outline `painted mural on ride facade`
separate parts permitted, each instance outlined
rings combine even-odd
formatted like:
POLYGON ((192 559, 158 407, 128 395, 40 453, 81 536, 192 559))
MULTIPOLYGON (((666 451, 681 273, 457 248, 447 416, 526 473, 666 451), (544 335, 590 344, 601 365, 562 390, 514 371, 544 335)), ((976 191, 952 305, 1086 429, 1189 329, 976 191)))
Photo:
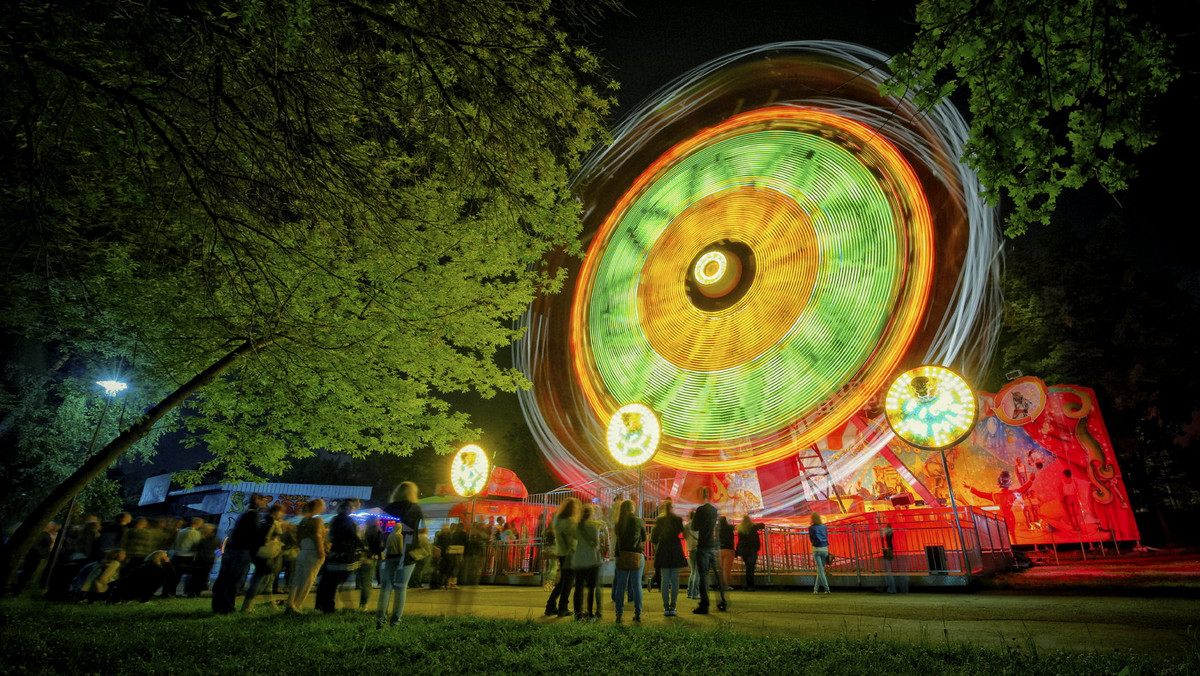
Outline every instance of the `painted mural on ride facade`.
MULTIPOLYGON (((1116 458, 1092 389, 1073 385, 1045 386, 1038 378, 1024 377, 1010 383, 997 394, 979 393, 981 408, 978 422, 968 438, 945 453, 957 501, 999 512, 1007 523, 1011 543, 1019 545, 1140 539, 1139 533, 1116 458)), ((896 496, 911 491, 915 502, 950 504, 946 476, 938 453, 919 450, 895 440, 885 450, 841 483, 852 511, 882 509, 896 496), (911 471, 913 482, 904 478, 905 469, 911 471)))

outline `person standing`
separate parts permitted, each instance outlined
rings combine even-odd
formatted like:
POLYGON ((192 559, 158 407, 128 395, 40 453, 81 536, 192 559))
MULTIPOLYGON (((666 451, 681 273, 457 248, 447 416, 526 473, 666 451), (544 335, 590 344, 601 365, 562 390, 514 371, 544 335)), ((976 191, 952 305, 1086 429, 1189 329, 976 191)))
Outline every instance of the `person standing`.
POLYGON ((673 502, 668 499, 663 501, 659 516, 656 521, 650 537, 655 548, 655 566, 661 573, 661 590, 665 616, 677 616, 676 605, 679 588, 679 570, 689 563, 683 552, 682 539, 684 532, 683 520, 674 512, 673 502))
POLYGON ((295 562, 292 579, 289 590, 289 596, 285 613, 298 614, 302 612, 302 607, 312 587, 318 572, 325 559, 326 524, 318 515, 324 513, 326 506, 324 501, 318 498, 307 502, 301 510, 303 518, 297 529, 297 537, 301 546, 295 562))
POLYGON ((823 586, 825 594, 831 594, 825 569, 829 560, 829 543, 827 529, 820 514, 813 512, 810 519, 809 537, 814 557, 815 569, 814 594, 820 593, 819 589, 823 586))
POLYGON ((433 546, 428 537, 428 528, 423 526, 418 531, 415 547, 411 558, 415 559, 414 569, 409 579, 408 588, 423 588, 422 580, 433 559, 433 546))
POLYGON ((326 613, 336 612, 336 598, 338 589, 361 564, 362 544, 357 525, 351 514, 359 505, 359 500, 347 497, 338 504, 337 513, 329 523, 329 549, 324 568, 317 586, 316 599, 316 609, 326 613))
POLYGON ((217 579, 213 586, 212 611, 218 614, 227 614, 236 610, 236 595, 239 587, 245 580, 250 568, 252 554, 262 545, 263 535, 260 529, 261 511, 266 507, 268 500, 267 496, 257 493, 252 493, 248 510, 238 518, 224 551, 217 579))
POLYGON ((580 505, 579 499, 572 497, 566 499, 559 508, 553 522, 555 552, 559 565, 559 578, 547 601, 545 612, 546 616, 556 615, 564 618, 569 615, 567 608, 574 578, 570 565, 570 557, 575 547, 575 521, 580 505))
POLYGON ((726 590, 731 589, 731 577, 735 554, 735 530, 726 517, 722 516, 718 519, 717 534, 719 549, 719 563, 721 571, 721 580, 726 590))
POLYGON ((755 591, 755 575, 757 560, 761 545, 759 533, 766 527, 762 524, 753 522, 749 515, 745 515, 737 529, 737 554, 743 561, 745 568, 745 582, 744 589, 748 591, 755 591))
POLYGON ((612 596, 615 606, 616 621, 621 621, 626 594, 632 594, 634 606, 634 621, 640 621, 642 610, 642 582, 644 559, 645 526, 643 521, 635 515, 635 507, 632 500, 624 500, 618 505, 615 529, 615 542, 617 554, 616 570, 612 588, 612 596))
POLYGON ((386 542, 383 551, 384 558, 381 570, 381 587, 377 605, 376 629, 383 629, 390 609, 392 627, 400 624, 406 600, 408 584, 417 563, 411 554, 416 548, 417 534, 422 528, 423 513, 418 503, 418 488, 414 482, 401 482, 393 492, 391 502, 384 507, 384 511, 398 520, 386 542))
MULTIPOLYGON (((697 536, 697 549, 695 558, 700 559, 696 567, 698 574, 698 585, 700 593, 700 604, 693 610, 693 614, 709 614, 708 573, 714 571, 719 585, 720 572, 717 568, 717 542, 715 536, 715 530, 718 514, 716 507, 709 502, 711 493, 708 486, 700 488, 700 496, 703 503, 697 510, 692 524, 697 536)), ((717 607, 723 611, 727 609, 724 586, 718 586, 721 600, 717 607)))
POLYGON ((165 585, 164 596, 174 596, 181 580, 186 574, 189 578, 187 585, 191 586, 191 578, 194 574, 197 549, 202 539, 201 527, 204 523, 202 518, 197 517, 191 519, 189 527, 182 529, 177 533, 172 546, 174 553, 171 562, 175 577, 165 585))

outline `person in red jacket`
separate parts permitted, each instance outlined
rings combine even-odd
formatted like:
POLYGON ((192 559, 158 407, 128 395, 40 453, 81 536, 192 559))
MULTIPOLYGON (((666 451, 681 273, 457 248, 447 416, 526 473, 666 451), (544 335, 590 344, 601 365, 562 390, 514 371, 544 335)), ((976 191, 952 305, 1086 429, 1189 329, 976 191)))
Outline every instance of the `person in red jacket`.
POLYGON ((1000 473, 997 482, 1000 490, 993 492, 982 492, 968 484, 964 484, 967 490, 978 497, 992 501, 998 506, 1001 514, 1005 520, 1010 537, 1010 543, 1015 541, 1016 530, 1015 517, 1013 507, 1018 495, 1027 491, 1031 487, 1033 482, 1032 478, 1015 490, 1011 488, 1012 479, 1009 471, 1005 470, 1000 473))

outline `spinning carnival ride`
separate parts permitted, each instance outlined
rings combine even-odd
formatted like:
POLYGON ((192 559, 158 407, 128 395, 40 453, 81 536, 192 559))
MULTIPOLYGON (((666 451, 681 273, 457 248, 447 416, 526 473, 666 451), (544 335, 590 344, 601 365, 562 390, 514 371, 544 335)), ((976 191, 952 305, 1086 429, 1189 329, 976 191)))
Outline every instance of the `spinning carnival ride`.
POLYGON ((844 42, 798 42, 759 46, 709 63, 665 86, 616 130, 613 144, 589 159, 576 182, 584 207, 585 258, 563 256, 549 265, 567 270, 573 283, 564 293, 535 301, 524 318, 528 332, 515 358, 534 386, 520 400, 540 447, 564 482, 582 483, 616 467, 606 448, 606 428, 613 413, 629 403, 645 404, 661 418, 661 441, 653 463, 671 478, 669 492, 686 504, 694 499, 686 487, 709 482, 746 512, 795 514, 802 503, 835 498, 839 482, 885 447, 893 436, 882 415, 882 394, 898 371, 923 363, 947 364, 972 378, 986 361, 994 338, 1000 246, 991 210, 982 203, 975 174, 959 162, 967 126, 949 104, 921 112, 905 99, 881 96, 877 86, 888 77, 885 54, 844 42))

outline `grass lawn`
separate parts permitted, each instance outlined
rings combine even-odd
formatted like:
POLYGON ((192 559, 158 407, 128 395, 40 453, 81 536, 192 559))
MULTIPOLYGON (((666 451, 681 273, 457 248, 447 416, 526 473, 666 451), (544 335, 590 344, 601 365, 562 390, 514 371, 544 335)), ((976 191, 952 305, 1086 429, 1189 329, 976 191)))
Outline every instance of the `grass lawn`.
POLYGON ((1200 642, 1193 629, 1188 632, 1189 647, 1181 655, 1166 657, 1123 653, 1051 652, 1016 641, 1002 650, 958 644, 924 645, 867 638, 841 639, 803 639, 754 635, 721 629, 700 630, 686 627, 535 622, 458 616, 407 616, 401 627, 375 630, 373 614, 356 612, 286 616, 265 607, 250 615, 213 616, 207 600, 177 600, 117 606, 54 604, 24 597, 0 603, 0 671, 7 674, 63 674, 276 673, 305 674, 478 673, 651 674, 690 673, 785 674, 988 674, 1088 674, 1200 674, 1200 642))

